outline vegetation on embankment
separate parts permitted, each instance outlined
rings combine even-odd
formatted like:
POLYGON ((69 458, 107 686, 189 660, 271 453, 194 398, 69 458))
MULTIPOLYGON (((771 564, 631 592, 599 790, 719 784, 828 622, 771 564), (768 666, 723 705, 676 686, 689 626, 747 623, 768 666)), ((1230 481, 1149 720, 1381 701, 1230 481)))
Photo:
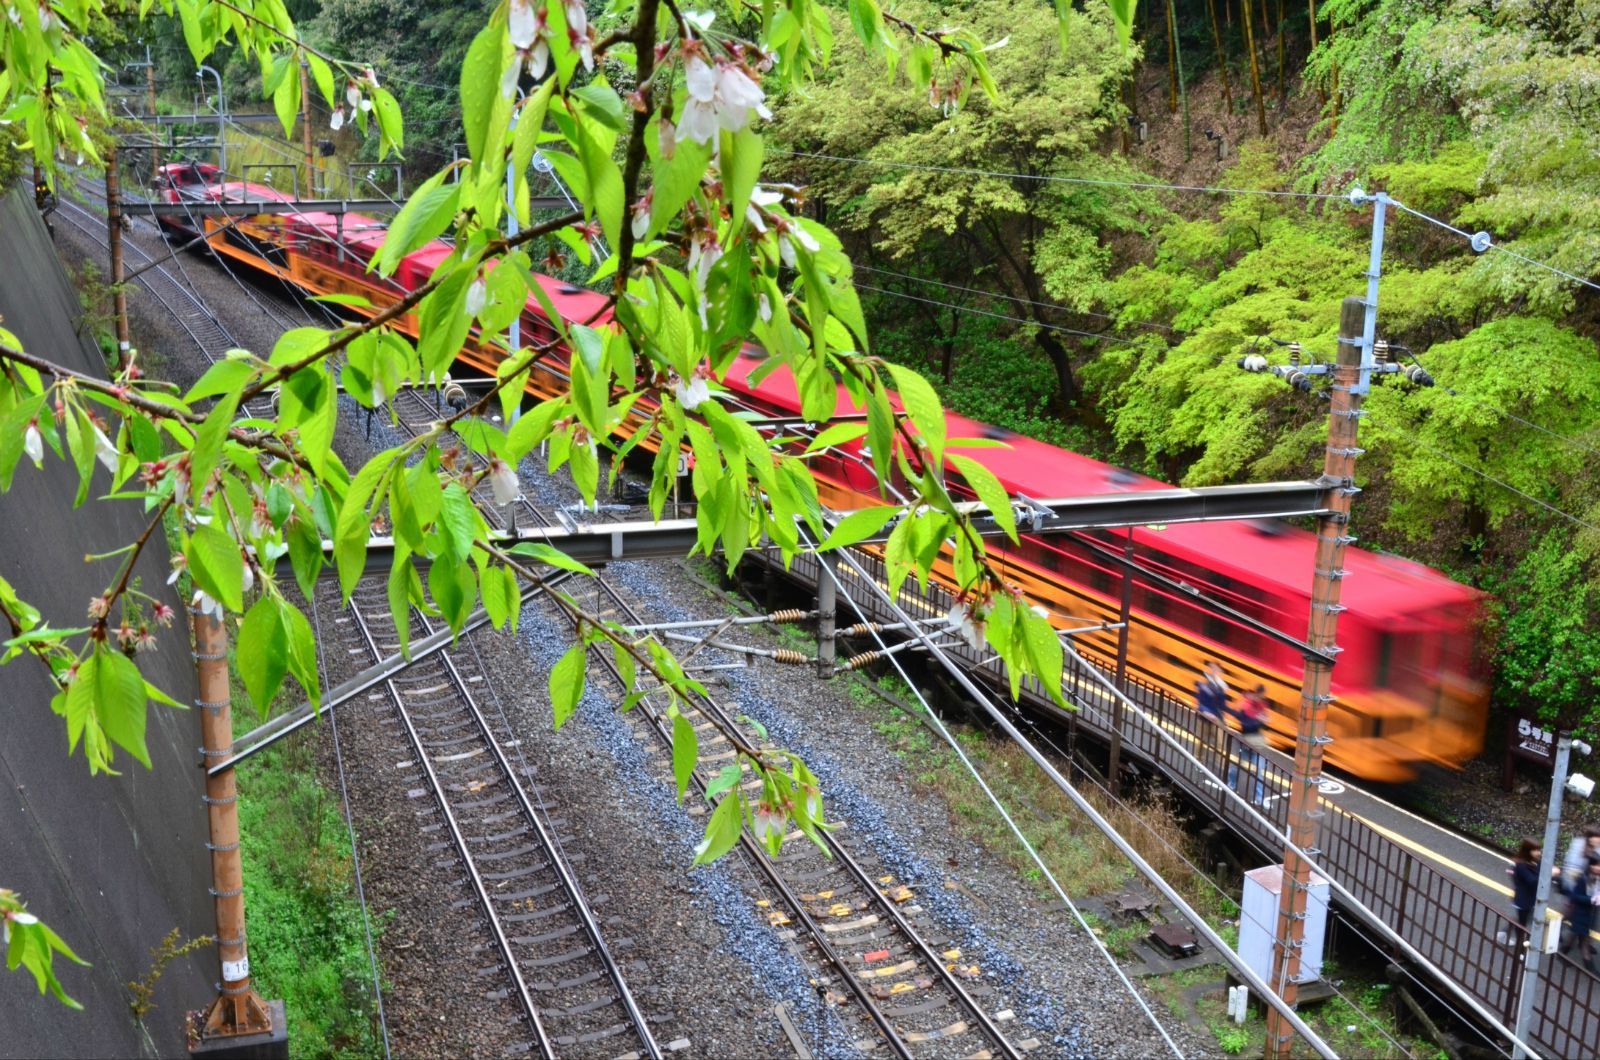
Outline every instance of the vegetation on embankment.
POLYGON ((239 768, 240 820, 252 972, 261 995, 285 1000, 293 1057, 369 1058, 382 1055, 362 910, 355 890, 349 834, 339 811, 337 797, 318 780, 313 741, 292 737, 239 768))

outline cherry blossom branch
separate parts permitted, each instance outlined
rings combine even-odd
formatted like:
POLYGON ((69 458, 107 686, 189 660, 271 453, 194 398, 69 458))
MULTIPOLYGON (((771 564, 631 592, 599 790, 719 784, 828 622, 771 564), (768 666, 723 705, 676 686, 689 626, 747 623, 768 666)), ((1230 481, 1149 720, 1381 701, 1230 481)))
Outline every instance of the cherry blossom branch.
MULTIPOLYGON (((264 377, 244 392, 238 400, 241 405, 309 366, 341 350, 361 336, 404 315, 440 286, 444 276, 429 281, 358 326, 344 330, 326 345, 264 377)), ((582 211, 574 211, 523 230, 513 236, 496 239, 486 245, 485 254, 499 253, 583 220, 582 211)))
MULTIPOLYGON (((82 373, 49 360, 0 343, 0 362, 12 361, 49 374, 59 380, 67 380, 82 388, 102 393, 155 418, 176 420, 193 429, 205 421, 207 416, 186 411, 145 397, 137 391, 82 373)), ((265 435, 254 433, 238 428, 229 428, 229 437, 242 444, 303 467, 304 459, 265 435)))
MULTIPOLYGON (((623 204, 633 204, 638 196, 638 187, 646 153, 645 138, 648 125, 654 108, 651 103, 653 92, 652 80, 655 69, 656 24, 661 0, 641 0, 633 33, 641 105, 635 108, 623 169, 623 204)), ((614 284, 615 295, 620 298, 626 291, 634 250, 634 235, 631 223, 621 225, 617 250, 618 260, 614 284)))
POLYGON ((90 633, 91 640, 105 641, 106 631, 112 608, 126 592, 132 571, 157 526, 161 523, 174 502, 174 496, 170 495, 160 504, 142 533, 133 544, 114 587, 102 596, 100 605, 105 609, 95 620, 90 633))
MULTIPOLYGON (((57 674, 49 659, 45 646, 38 642, 30 642, 26 646, 31 654, 37 658, 45 668, 53 684, 59 689, 65 690, 67 685, 57 674)), ((4 597, 0 597, 0 615, 4 616, 10 629, 12 638, 20 637, 26 633, 19 620, 6 604, 4 597)))
POLYGON ((226 0, 213 0, 218 6, 231 10, 245 19, 273 32, 279 39, 290 44, 295 48, 315 55, 331 66, 344 71, 355 63, 334 57, 306 43, 297 36, 292 37, 285 33, 278 25, 264 20, 250 11, 244 9, 226 0))

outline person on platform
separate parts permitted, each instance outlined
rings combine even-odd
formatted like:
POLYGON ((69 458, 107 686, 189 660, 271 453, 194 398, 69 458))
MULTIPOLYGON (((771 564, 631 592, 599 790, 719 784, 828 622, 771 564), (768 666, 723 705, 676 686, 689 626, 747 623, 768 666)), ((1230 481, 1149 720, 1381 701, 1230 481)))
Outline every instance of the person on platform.
POLYGON ((1533 840, 1523 839, 1512 865, 1507 871, 1512 878, 1512 905, 1520 925, 1526 929, 1529 925, 1536 898, 1539 863, 1542 857, 1542 847, 1533 840))
POLYGON ((1562 952, 1569 950, 1574 944, 1578 947, 1579 959, 1590 971, 1596 971, 1592 935, 1600 908, 1600 857, 1588 859, 1578 885, 1569 892, 1570 905, 1568 918, 1573 932, 1562 952))
POLYGON ((1212 659, 1204 664, 1201 677, 1195 687, 1195 707, 1201 722, 1197 734, 1199 741, 1196 752, 1203 762, 1210 756, 1216 755, 1229 697, 1228 688, 1219 664, 1212 659))
POLYGON ((1585 827, 1573 839, 1569 845, 1563 863, 1562 891, 1569 894, 1579 883, 1589 860, 1600 856, 1600 826, 1590 825, 1585 827))
POLYGON ((1254 804, 1262 805, 1266 788, 1262 779, 1263 760, 1262 754, 1267 748, 1265 728, 1270 708, 1264 685, 1259 684, 1243 696, 1239 707, 1234 713, 1239 725, 1241 742, 1238 752, 1238 762, 1230 764, 1228 780, 1229 787, 1236 790, 1239 770, 1241 764, 1250 770, 1255 777, 1254 804))

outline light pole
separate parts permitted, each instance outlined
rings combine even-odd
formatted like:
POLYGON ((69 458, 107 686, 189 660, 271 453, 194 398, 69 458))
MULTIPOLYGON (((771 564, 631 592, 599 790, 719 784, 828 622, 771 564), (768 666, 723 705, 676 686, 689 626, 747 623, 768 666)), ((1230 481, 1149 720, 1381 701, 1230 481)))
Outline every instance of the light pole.
MULTIPOLYGON (((1582 797, 1587 797, 1594 785, 1581 775, 1574 776, 1569 785, 1568 776, 1570 753, 1575 746, 1580 754, 1589 755, 1592 749, 1588 744, 1573 739, 1570 734, 1563 732, 1558 735, 1551 789, 1535 901, 1530 922, 1530 931, 1514 1030, 1518 1042, 1527 1040, 1532 1014, 1533 1000, 1548 930, 1547 918, 1564 794, 1569 787, 1582 797)), ((1513 1060, 1522 1060, 1529 1054, 1518 1044, 1514 1047, 1513 1060)))
POLYGON ((208 73, 215 79, 217 87, 218 137, 219 167, 225 178, 226 170, 226 148, 225 139, 226 103, 222 79, 219 72, 209 65, 201 65, 196 73, 197 79, 203 80, 208 73))

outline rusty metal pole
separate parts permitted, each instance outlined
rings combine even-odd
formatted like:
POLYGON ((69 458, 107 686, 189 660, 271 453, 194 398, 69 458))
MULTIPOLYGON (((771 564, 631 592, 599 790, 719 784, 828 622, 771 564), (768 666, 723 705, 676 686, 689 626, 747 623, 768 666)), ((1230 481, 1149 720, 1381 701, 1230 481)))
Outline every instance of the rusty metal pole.
POLYGON ((302 99, 302 131, 306 173, 304 197, 308 199, 316 199, 315 177, 316 173, 311 120, 311 98, 309 88, 309 62, 303 51, 300 58, 300 87, 302 99))
MULTIPOLYGON (((150 58, 149 48, 146 48, 146 86, 147 104, 150 116, 153 120, 158 115, 156 75, 153 62, 150 58)), ((159 171, 163 160, 158 136, 159 126, 152 133, 152 142, 156 145, 152 149, 152 180, 159 171)))
MULTIPOLYGON (((1337 361, 1332 374, 1331 406, 1323 479, 1329 490, 1329 514, 1319 519, 1307 644, 1327 656, 1337 654, 1336 635, 1346 546, 1355 539, 1348 534, 1351 503, 1356 490, 1353 479, 1363 383, 1363 335, 1367 301, 1351 296, 1342 305, 1337 361)), ((1305 664, 1288 817, 1290 846, 1286 847, 1273 980, 1286 1004, 1296 1005, 1311 871, 1295 848, 1315 854, 1321 810, 1320 781, 1333 664, 1313 656, 1305 664)), ((1265 1054, 1269 1060, 1289 1057, 1293 1034, 1283 1016, 1275 1010, 1269 1015, 1265 1054)), ((1380 214, 1387 204, 1377 204, 1380 214)))
MULTIPOLYGON (((234 1039, 247 1035, 271 1034, 274 1029, 269 1004, 258 995, 251 983, 246 937, 235 770, 229 769, 207 778, 204 800, 208 809, 211 859, 221 977, 218 996, 208 1007, 199 1034, 201 1046, 216 1039, 234 1039)), ((232 756, 231 698, 227 659, 227 634, 221 621, 213 615, 191 610, 197 670, 203 757, 206 763, 232 756)))
POLYGON ((836 618, 836 580, 838 576, 838 557, 832 552, 817 556, 818 566, 817 593, 818 627, 818 650, 816 666, 819 677, 826 679, 833 678, 837 655, 836 618))
POLYGON ((116 360, 113 367, 120 370, 128 361, 131 344, 125 294, 123 287, 122 222, 118 173, 118 156, 116 147, 112 146, 106 152, 105 186, 107 202, 108 245, 110 257, 110 282, 113 295, 113 307, 118 348, 116 360))
MULTIPOLYGON (((1132 526, 1126 532, 1124 555, 1128 562, 1123 564, 1115 677, 1117 687, 1126 695, 1127 689, 1127 668, 1131 611, 1134 547, 1132 526)), ((1108 785, 1113 798, 1119 797, 1120 781, 1120 762, 1123 738, 1124 704, 1120 697, 1113 697, 1112 710, 1112 727, 1108 768, 1108 785)))

